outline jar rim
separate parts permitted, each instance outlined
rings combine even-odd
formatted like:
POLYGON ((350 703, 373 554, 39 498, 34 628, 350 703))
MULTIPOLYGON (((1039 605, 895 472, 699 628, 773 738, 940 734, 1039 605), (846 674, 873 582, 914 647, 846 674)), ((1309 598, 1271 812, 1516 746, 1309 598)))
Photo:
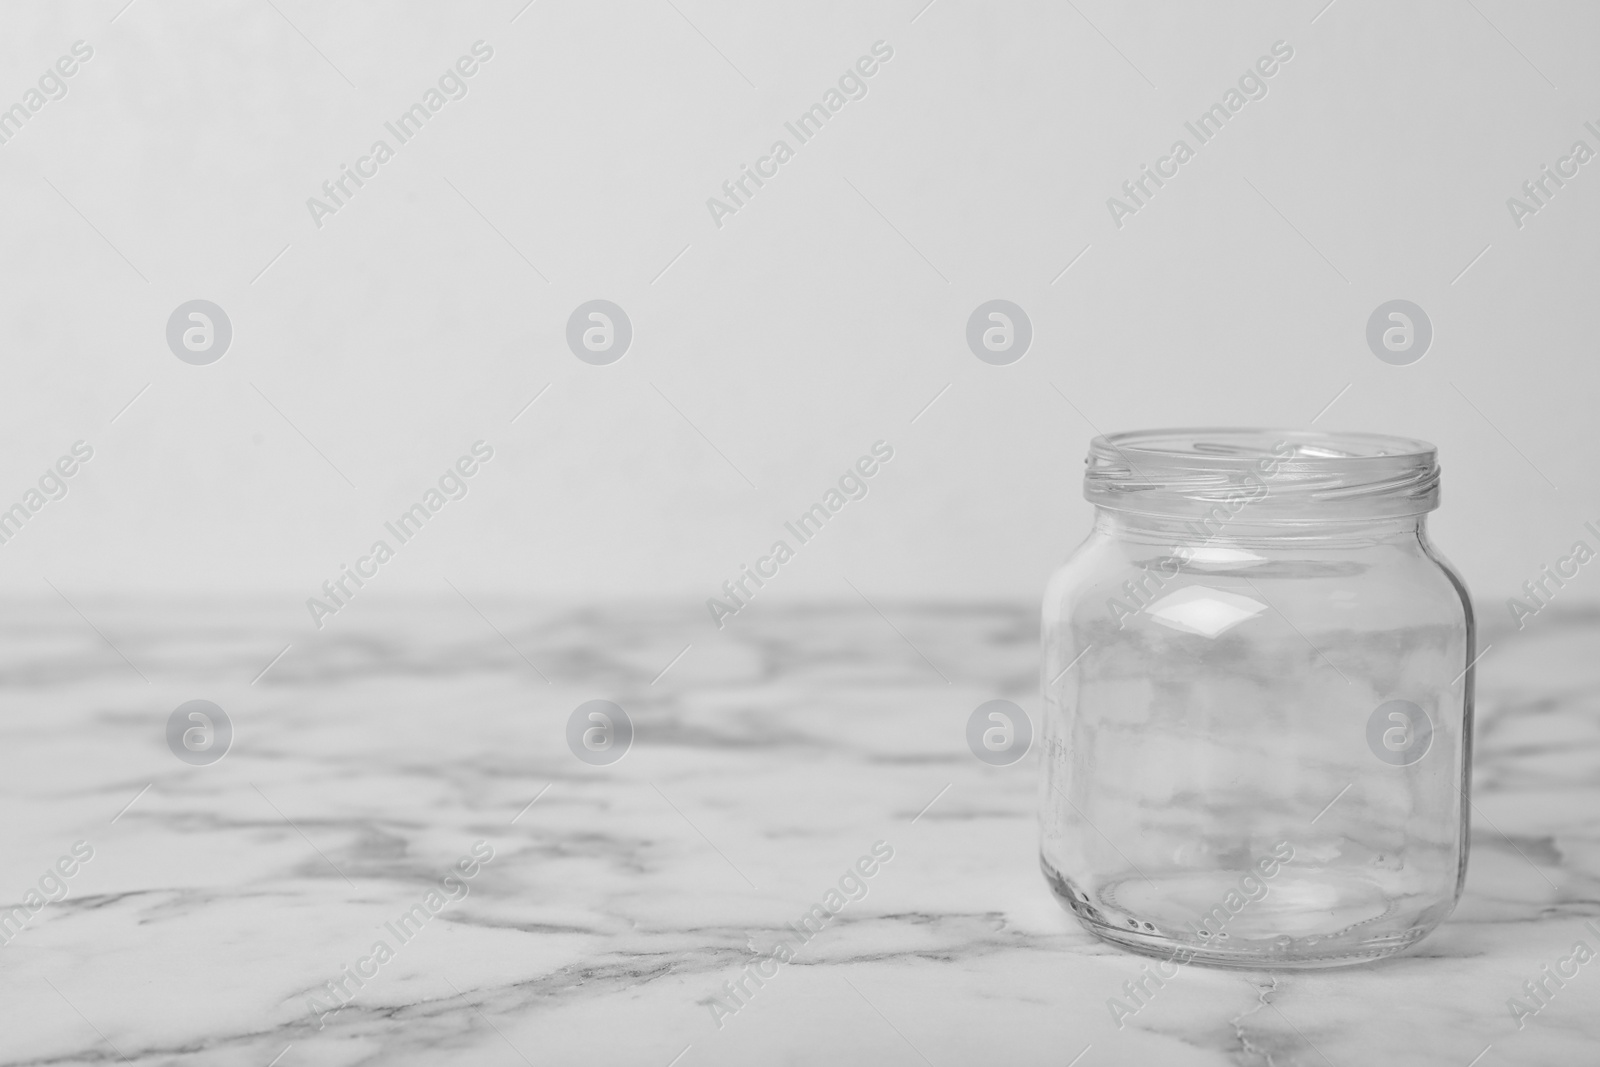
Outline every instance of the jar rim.
POLYGON ((1438 505, 1440 472, 1436 446, 1422 440, 1372 433, 1252 428, 1181 428, 1130 431, 1094 437, 1089 446, 1083 492, 1090 502, 1107 509, 1184 517, 1225 509, 1235 514, 1248 509, 1251 522, 1323 522, 1411 516, 1433 511, 1438 505))

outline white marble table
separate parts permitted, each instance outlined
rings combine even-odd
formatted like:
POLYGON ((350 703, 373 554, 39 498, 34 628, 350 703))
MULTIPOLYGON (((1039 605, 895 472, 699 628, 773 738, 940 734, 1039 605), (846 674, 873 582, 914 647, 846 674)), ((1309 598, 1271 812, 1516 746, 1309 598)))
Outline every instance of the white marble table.
POLYGON ((1034 756, 1009 769, 981 766, 964 747, 963 723, 979 701, 1004 695, 1037 713, 1033 607, 934 610, 880 605, 894 626, 865 608, 747 612, 718 634, 692 613, 623 606, 562 612, 479 601, 506 640, 458 602, 374 607, 312 638, 255 609, 79 603, 100 633, 60 603, 16 606, 4 617, 0 898, 19 900, 43 879, 52 896, 0 949, 0 1065, 118 1063, 149 1065, 726 1064, 1439 1064, 1453 1067, 1600 1063, 1600 961, 1585 966, 1519 1031, 1506 1002, 1567 954, 1600 910, 1600 615, 1541 618, 1520 635, 1488 628, 1480 677, 1475 828, 1466 896, 1447 924, 1402 958, 1333 972, 1277 975, 1188 968, 1120 1031, 1105 1004, 1144 962, 1094 941, 1052 902, 1036 867, 1034 756), (633 751, 609 768, 581 764, 564 744, 565 719, 580 701, 616 699, 637 724, 633 751), (226 708, 238 733, 226 758, 203 768, 180 763, 164 743, 167 714, 194 697, 226 708), (868 890, 802 946, 790 927, 880 840, 894 855, 861 881, 868 890), (732 1016, 711 1009, 749 960, 785 936, 800 947, 732 1016), (314 1016, 307 998, 341 978, 352 996, 339 1012, 314 1016), (439 886, 465 856, 475 876, 439 886), (292 639, 294 646, 257 681, 250 681, 292 639))

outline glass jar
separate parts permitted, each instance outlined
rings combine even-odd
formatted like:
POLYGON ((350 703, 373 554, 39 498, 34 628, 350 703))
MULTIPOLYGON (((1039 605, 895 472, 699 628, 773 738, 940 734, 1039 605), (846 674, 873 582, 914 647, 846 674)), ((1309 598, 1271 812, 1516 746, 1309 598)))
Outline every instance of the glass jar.
POLYGON ((1433 445, 1378 435, 1228 429, 1134 432, 1093 440, 1083 490, 1096 509, 1093 531, 1049 581, 1043 608, 1044 741, 1041 798, 1041 866, 1053 893, 1092 933, 1117 945, 1174 960, 1251 967, 1326 967, 1388 957, 1422 938, 1451 912, 1462 888, 1467 856, 1475 624, 1466 588, 1425 535, 1426 515, 1438 505, 1439 471, 1433 445))

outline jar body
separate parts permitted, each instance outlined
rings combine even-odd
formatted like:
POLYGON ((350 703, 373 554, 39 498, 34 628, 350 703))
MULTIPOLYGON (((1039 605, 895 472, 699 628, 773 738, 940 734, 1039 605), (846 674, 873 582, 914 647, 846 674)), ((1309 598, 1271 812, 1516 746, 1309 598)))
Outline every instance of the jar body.
POLYGON ((1467 856, 1474 630, 1466 588, 1427 541, 1424 515, 1320 525, 1235 524, 1197 537, 1195 524, 1098 508, 1093 532, 1050 580, 1043 609, 1044 730, 1041 799, 1041 865, 1054 893, 1092 933, 1137 951, 1187 961, 1254 967, 1317 967, 1360 962, 1392 954, 1421 939, 1450 913, 1461 891, 1467 856))

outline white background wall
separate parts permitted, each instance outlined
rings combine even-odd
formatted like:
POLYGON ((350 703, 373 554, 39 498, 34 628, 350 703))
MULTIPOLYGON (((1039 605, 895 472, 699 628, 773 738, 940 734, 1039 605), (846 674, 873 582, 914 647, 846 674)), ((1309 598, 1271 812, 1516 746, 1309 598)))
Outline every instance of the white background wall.
MULTIPOLYGON (((1579 3, 1255 4, 974 3, 969 0, 755 4, 718 0, 361 4, 109 1, 0 8, 0 105, 10 105, 79 38, 95 56, 0 152, 0 498, 8 505, 80 437, 96 456, 0 553, 0 584, 11 597, 68 594, 262 592, 298 625, 306 598, 480 437, 497 457, 376 580, 389 593, 470 590, 581 599, 650 594, 695 609, 880 437, 896 449, 865 500, 851 505, 761 596, 769 603, 824 597, 921 598, 1032 598, 1090 519, 1077 483, 1092 432, 1183 424, 1304 426, 1339 395, 1317 426, 1418 435, 1441 446, 1446 492, 1434 535, 1492 610, 1600 517, 1594 412, 1600 161, 1591 163, 1519 231, 1505 200, 1600 122, 1600 10, 1579 3), (745 208, 718 229, 704 203, 880 39, 895 57, 745 208), (1119 230, 1105 203, 1279 39, 1295 54, 1227 128, 1119 230), (495 56, 336 216, 315 227, 305 203, 480 38, 495 56), (994 296, 1022 304, 1036 329, 1031 351, 1009 368, 980 364, 963 341, 968 314, 994 296), (1425 359, 1403 368, 1376 360, 1362 336, 1370 311, 1397 296, 1424 306, 1437 334, 1425 359), (165 322, 178 303, 200 296, 226 308, 236 336, 220 363, 190 367, 166 349, 165 322), (615 366, 586 366, 563 343, 568 313, 595 296, 626 308, 636 340, 615 366)), ((1563 596, 1600 597, 1600 574, 1585 574, 1563 596)))

